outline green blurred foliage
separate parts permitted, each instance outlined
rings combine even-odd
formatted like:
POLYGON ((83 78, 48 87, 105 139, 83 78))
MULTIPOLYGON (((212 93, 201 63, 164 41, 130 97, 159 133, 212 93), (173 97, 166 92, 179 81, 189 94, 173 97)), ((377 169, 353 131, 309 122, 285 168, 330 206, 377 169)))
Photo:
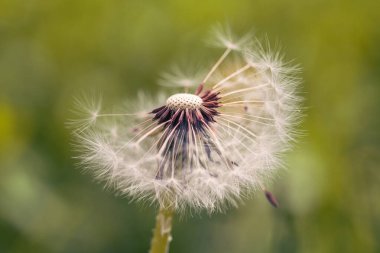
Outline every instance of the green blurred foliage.
POLYGON ((304 83, 302 90, 306 99, 307 116, 302 127, 307 133, 287 159, 289 169, 282 173, 271 188, 281 201, 281 208, 273 210, 259 194, 237 209, 211 216, 199 215, 175 219, 172 252, 282 252, 324 253, 329 252, 380 252, 380 135, 380 49, 380 2, 375 0, 316 0, 312 1, 292 0, 238 0, 175 1, 141 0, 0 0, 0 252, 58 252, 147 252, 154 220, 154 207, 131 203, 107 190, 77 169, 70 146, 70 132, 65 126, 74 97, 81 93, 99 91, 110 102, 134 97, 139 89, 156 93, 158 74, 182 55, 200 55, 199 61, 215 59, 219 50, 203 48, 203 38, 213 24, 228 22, 238 33, 253 29, 259 37, 267 34, 271 41, 280 40, 287 57, 302 65, 304 83))

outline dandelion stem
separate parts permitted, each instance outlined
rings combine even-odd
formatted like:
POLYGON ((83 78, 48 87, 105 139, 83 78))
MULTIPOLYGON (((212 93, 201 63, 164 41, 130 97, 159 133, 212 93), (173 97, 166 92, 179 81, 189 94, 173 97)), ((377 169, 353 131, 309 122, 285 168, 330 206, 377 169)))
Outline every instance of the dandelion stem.
POLYGON ((163 208, 161 207, 156 217, 156 224, 153 233, 153 237, 151 243, 151 247, 149 253, 168 253, 169 251, 169 246, 171 239, 172 241, 171 232, 172 226, 173 210, 168 208, 163 208))

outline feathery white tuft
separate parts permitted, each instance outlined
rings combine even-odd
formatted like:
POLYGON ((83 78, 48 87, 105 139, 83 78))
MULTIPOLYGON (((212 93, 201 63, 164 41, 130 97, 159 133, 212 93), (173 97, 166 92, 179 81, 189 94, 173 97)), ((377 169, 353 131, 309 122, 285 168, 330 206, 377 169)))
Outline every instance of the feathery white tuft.
POLYGON ((201 82, 202 78, 202 74, 199 70, 197 71, 193 69, 195 68, 190 66, 182 67, 178 66, 180 65, 176 65, 172 66, 171 70, 162 74, 158 84, 164 87, 175 88, 185 88, 183 89, 187 90, 190 88, 195 87, 201 82))
MULTIPOLYGON (((80 119, 78 126, 74 131, 78 145, 82 164, 99 178, 115 186, 117 190, 133 199, 155 202, 162 206, 183 210, 189 208, 193 210, 205 209, 210 212, 221 210, 230 205, 237 205, 240 199, 255 189, 262 189, 271 203, 276 204, 272 196, 265 189, 265 183, 277 169, 283 167, 281 155, 289 149, 297 134, 294 128, 300 120, 300 98, 297 92, 299 81, 297 77, 298 68, 284 63, 280 54, 270 50, 269 44, 263 46, 256 40, 246 36, 237 40, 228 29, 223 32, 219 29, 216 33, 217 45, 225 47, 225 51, 202 79, 189 77, 188 80, 197 80, 197 86, 192 93, 173 94, 168 98, 161 95, 155 105, 150 98, 140 95, 129 107, 131 111, 111 114, 101 112, 99 106, 81 107, 89 115, 80 119)), ((188 89, 194 86, 194 81, 174 80, 168 81, 167 86, 177 85, 188 89)))
POLYGON ((208 44, 215 47, 224 48, 229 50, 233 50, 238 51, 243 49, 252 41, 252 37, 250 33, 245 34, 247 35, 241 36, 239 37, 234 34, 231 29, 229 25, 224 25, 218 24, 220 25, 215 26, 212 31, 211 38, 208 39, 208 44))

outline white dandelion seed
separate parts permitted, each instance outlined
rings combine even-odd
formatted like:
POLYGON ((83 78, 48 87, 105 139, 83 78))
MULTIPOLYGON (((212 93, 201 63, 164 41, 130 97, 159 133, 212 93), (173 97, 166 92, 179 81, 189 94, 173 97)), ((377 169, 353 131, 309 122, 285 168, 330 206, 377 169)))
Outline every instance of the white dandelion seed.
POLYGON ((96 176, 107 181, 122 193, 136 200, 147 200, 158 203, 162 207, 182 211, 187 209, 196 210, 218 211, 229 205, 237 205, 239 200, 255 189, 262 189, 270 202, 276 207, 277 201, 265 188, 265 184, 277 169, 283 167, 281 156, 290 146, 296 135, 294 128, 300 118, 300 97, 296 94, 299 80, 296 76, 298 69, 283 63, 280 53, 270 51, 268 46, 262 46, 254 39, 248 41, 247 37, 236 40, 228 29, 227 33, 217 32, 218 45, 225 47, 225 51, 202 79, 175 75, 174 80, 168 81, 167 86, 176 85, 187 88, 184 93, 171 94, 166 101, 154 106, 146 96, 140 96, 132 111, 127 113, 107 114, 100 112, 99 107, 89 111, 93 113, 85 120, 80 120, 79 131, 75 131, 81 151, 80 159, 88 169, 92 169, 96 176), (188 91, 194 84, 194 80, 200 80, 193 92, 188 91), (84 122, 92 123, 85 127, 84 122))
MULTIPOLYGON (((191 67, 183 68, 177 65, 174 65, 169 72, 166 72, 161 75, 161 79, 159 81, 159 85, 164 86, 162 87, 177 88, 184 88, 185 91, 188 91, 190 88, 198 86, 199 84, 202 80, 203 76, 201 72, 194 71, 194 68, 191 67)), ((200 71, 200 68, 196 70, 200 71)))

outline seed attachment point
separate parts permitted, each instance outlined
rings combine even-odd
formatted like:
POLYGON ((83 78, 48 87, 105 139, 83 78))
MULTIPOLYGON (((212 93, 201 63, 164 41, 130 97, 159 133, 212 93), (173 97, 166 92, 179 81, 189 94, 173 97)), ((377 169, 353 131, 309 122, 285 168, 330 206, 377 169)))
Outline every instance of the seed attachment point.
POLYGON ((173 110, 184 109, 199 109, 201 106, 203 102, 202 98, 196 95, 185 93, 179 93, 173 95, 168 98, 166 103, 167 107, 168 107, 173 110))

